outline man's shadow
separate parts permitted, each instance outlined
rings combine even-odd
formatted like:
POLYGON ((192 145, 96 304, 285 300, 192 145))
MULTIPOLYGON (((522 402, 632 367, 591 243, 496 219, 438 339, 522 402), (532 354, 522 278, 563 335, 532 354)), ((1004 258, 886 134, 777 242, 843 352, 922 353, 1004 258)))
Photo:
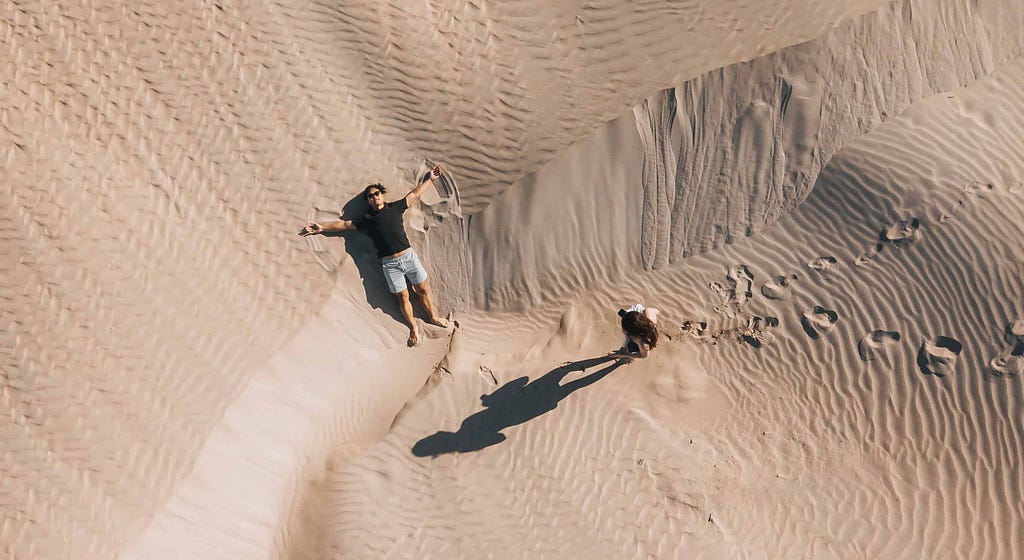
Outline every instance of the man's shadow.
MULTIPOLYGON (((343 237, 345 250, 356 266, 362 282, 367 301, 372 307, 380 310, 404 326, 405 322, 400 312, 396 298, 390 291, 384 278, 379 258, 371 240, 365 233, 358 231, 347 231, 345 232, 326 232, 322 235, 329 237, 343 237)), ((343 206, 340 219, 354 221, 364 218, 369 211, 369 205, 360 193, 352 198, 343 206)))
POLYGON ((625 362, 610 356, 603 356, 570 363, 557 368, 530 383, 526 375, 507 383, 490 394, 481 396, 481 404, 486 408, 466 418, 456 433, 440 431, 417 442, 412 449, 413 454, 420 457, 433 456, 456 452, 463 453, 477 451, 504 441, 506 437, 500 430, 524 423, 555 409, 559 401, 576 391, 599 381, 625 362), (589 368, 616 359, 613 364, 579 379, 561 384, 562 378, 574 371, 583 371, 589 368))
MULTIPOLYGON (((380 261, 375 248, 368 235, 358 231, 349 231, 345 232, 329 232, 322 234, 329 237, 343 237, 345 241, 345 249, 355 264, 361 278, 367 301, 372 307, 380 310, 402 325, 406 325, 398 306, 397 299, 390 291, 385 280, 380 261)), ((366 217, 369 211, 368 203, 360 192, 343 205, 340 217, 341 220, 356 221, 366 217)), ((426 320, 426 316, 416 296, 411 294, 414 316, 426 320)), ((427 180, 431 174, 427 171, 418 177, 417 183, 427 180)), ((402 219, 408 218, 408 213, 402 219)))

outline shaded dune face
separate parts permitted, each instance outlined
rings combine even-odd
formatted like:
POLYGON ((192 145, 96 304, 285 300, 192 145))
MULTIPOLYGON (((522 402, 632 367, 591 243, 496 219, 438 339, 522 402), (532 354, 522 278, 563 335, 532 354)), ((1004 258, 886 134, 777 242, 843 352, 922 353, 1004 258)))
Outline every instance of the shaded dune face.
MULTIPOLYGON (((408 184, 425 157, 441 158, 462 180, 469 210, 482 208, 493 197, 666 81, 665 67, 683 78, 809 38, 853 13, 848 7, 812 4, 813 25, 785 16, 772 28, 745 23, 800 11, 793 2, 766 2, 751 6, 679 6, 655 1, 636 6, 586 6, 580 3, 427 4, 363 2, 210 2, 171 6, 163 2, 138 2, 129 7, 99 3, 48 4, 21 0, 0 6, 6 60, 0 71, 5 94, 0 125, 3 280, 3 364, 4 490, 17 513, 6 511, 0 541, 15 557, 111 557, 136 536, 193 466, 212 429, 269 358, 329 301, 337 282, 361 304, 376 287, 364 288, 339 240, 313 247, 293 235, 305 217, 328 219, 367 183, 408 184), (733 45, 718 49, 726 25, 733 45), (637 66, 636 52, 650 53, 637 66)), ((368 347, 389 321, 361 307, 368 323, 352 347, 368 347)), ((465 276, 440 281, 441 288, 466 282, 465 276)))
MULTIPOLYGON (((1015 188, 1024 178, 1024 112, 1024 61, 1016 59, 966 87, 925 98, 845 146, 824 167, 806 201, 758 235, 657 270, 629 274, 588 288, 567 302, 598 307, 635 297, 663 308, 665 326, 697 319, 715 332, 749 316, 778 317, 771 344, 664 342, 646 361, 623 368, 520 426, 484 431, 486 447, 460 455, 451 435, 486 408, 479 395, 545 375, 550 365, 593 348, 583 334, 536 361, 487 355, 494 385, 467 371, 407 408, 385 440, 349 466, 328 475, 341 491, 326 525, 341 557, 387 548, 402 556, 471 558, 480 546, 521 557, 558 558, 569 552, 603 557, 728 557, 1013 558, 1022 552, 1014 535, 1020 525, 1022 431, 1019 420, 1024 407, 1015 368, 1021 330, 1024 200, 1015 188), (784 299, 771 298, 756 288, 800 270, 784 299), (693 389, 704 379, 725 395, 707 410, 707 393, 693 389), (858 264, 858 256, 877 245, 884 234, 891 240, 869 262, 858 264), (659 412, 667 384, 686 396, 659 412), (683 375, 665 380, 660 373, 690 359, 683 375), (983 198, 965 187, 977 181, 994 185, 983 198), (961 208, 954 220, 940 219, 954 205, 961 208), (721 304, 744 296, 742 308, 721 304), (839 535, 822 548, 821 534, 839 535), (408 534, 436 536, 429 544, 408 534), (828 266, 810 267, 825 254, 828 266), (384 522, 402 516, 405 526, 384 522)), ((481 346, 495 343, 493 333, 514 333, 523 328, 513 313, 478 325, 481 346)), ((535 314, 520 320, 545 340, 563 333, 535 314)))
MULTIPOLYGON (((914 11, 909 2, 898 2, 846 24, 818 38, 745 63, 720 68, 648 97, 629 114, 609 124, 475 215, 472 227, 474 302, 488 308, 516 308, 548 298, 556 299, 604 271, 635 267, 637 254, 643 269, 657 269, 760 232, 792 211, 807 197, 822 168, 839 149, 922 98, 975 81, 1021 51, 1021 41, 1003 34, 1021 23, 1019 14, 986 18, 961 5, 914 11), (568 222, 560 207, 588 206, 595 197, 615 210, 609 220, 568 222), (577 270, 590 255, 612 263, 596 271, 577 270), (940 27, 937 36, 923 22, 949 17, 964 24, 940 27), (532 243, 510 243, 534 231, 546 233, 532 243), (509 228, 522 221, 527 231, 513 235, 509 228), (930 45, 963 45, 954 53, 930 45), (566 242, 552 251, 546 237, 566 242), (584 162, 600 162, 593 174, 584 162), (616 146, 610 162, 605 145, 616 146), (629 134, 627 122, 635 122, 636 134, 629 134)), ((879 227, 881 247, 911 244, 916 228, 913 216, 879 227)), ((835 258, 822 255, 811 268, 829 268, 835 258)), ((862 255, 865 262, 878 252, 877 248, 862 255)))
MULTIPOLYGON (((408 407, 383 443, 331 477, 340 488, 331 541, 353 556, 385 548, 404 556, 471 558, 479 546, 523 557, 554 558, 570 552, 599 557, 822 557, 919 558, 1018 557, 1022 481, 1021 391, 1015 372, 1022 293, 1024 144, 1024 66, 1017 47, 971 80, 942 82, 957 72, 947 53, 924 53, 939 19, 950 29, 973 29, 992 7, 971 13, 946 5, 929 14, 897 5, 892 17, 909 25, 901 43, 920 42, 907 56, 931 70, 909 70, 909 90, 933 81, 935 89, 889 113, 884 124, 871 117, 875 107, 901 95, 851 82, 857 103, 840 101, 822 119, 851 110, 849 135, 823 161, 804 200, 748 239, 734 239, 673 263, 671 230, 672 188, 646 198, 646 178, 666 174, 644 165, 632 186, 634 206, 615 206, 609 221, 630 228, 617 234, 586 225, 593 200, 618 191, 602 183, 586 182, 587 194, 571 192, 572 182, 556 182, 564 207, 524 204, 547 196, 543 175, 579 171, 582 155, 569 153, 474 217, 471 229, 474 259, 475 300, 498 310, 592 304, 610 310, 622 301, 658 302, 669 326, 692 320, 714 332, 752 316, 778 318, 771 345, 693 343, 699 368, 724 395, 714 426, 699 426, 698 399, 681 399, 662 417, 642 405, 653 399, 646 363, 616 372, 536 419, 502 432, 502 441, 467 455, 416 456, 417 442, 443 440, 481 409, 479 395, 495 389, 467 374, 408 407), (665 250, 666 265, 643 272, 646 223, 656 224, 652 254, 665 250), (555 257, 528 249, 554 231, 572 241, 555 257), (360 491, 381 478, 415 495, 411 501, 382 488, 360 491), (513 254, 517 266, 476 259, 500 248, 513 254), (497 224, 517 225, 525 228, 499 245, 497 224), (369 521, 364 507, 342 507, 355 493, 360 504, 376 504, 369 521), (600 242, 609 239, 636 250, 619 254, 600 242), (408 525, 397 529, 384 523, 403 512, 408 525), (436 535, 430 545, 409 533, 436 535)), ((544 363, 487 356, 498 386, 550 370, 544 363)), ((530 327, 554 337, 560 332, 534 315, 517 323, 514 313, 480 324, 483 331, 511 333, 530 327)), ((882 24, 871 15, 820 41, 842 55, 836 42, 882 24)), ((668 369, 681 360, 667 341, 650 358, 668 369)), ((606 138, 629 138, 621 122, 608 125, 606 138)), ((571 352, 544 354, 547 363, 581 357, 571 352)), ((729 132, 722 137, 762 140, 768 135, 729 132)), ((603 154, 600 139, 580 148, 603 154)), ((581 334, 576 349, 592 348, 581 334)), ((820 125, 836 135, 843 125, 820 125)))
POLYGON ((339 4, 330 0, 317 0, 310 6, 315 18, 304 19, 296 6, 281 11, 313 44, 307 49, 311 64, 328 70, 341 64, 347 72, 330 76, 354 96, 370 130, 411 151, 443 154, 466 185, 464 209, 472 214, 487 206, 492 198, 533 173, 554 156, 621 114, 652 92, 700 74, 819 36, 834 23, 887 4, 879 1, 860 1, 841 5, 828 2, 771 0, 759 3, 679 3, 650 0, 630 3, 548 2, 538 0, 488 4, 465 2, 432 5, 358 0, 339 4))
MULTIPOLYGON (((719 280, 741 261, 755 271, 740 292, 748 299, 765 277, 796 278, 752 253, 688 261, 783 221, 809 194, 821 169, 843 145, 930 93, 968 84, 1018 55, 1021 15, 984 1, 970 18, 955 5, 913 15, 905 2, 829 31, 820 39, 759 59, 760 54, 823 35, 832 23, 867 10, 871 4, 764 2, 753 6, 648 2, 623 7, 541 2, 434 4, 285 2, 201 3, 171 10, 159 1, 132 7, 11 2, 0 9, 11 61, 0 69, 8 97, 0 119, 4 270, 3 492, 17 508, 5 511, 0 543, 17 558, 110 558, 134 542, 133 557, 154 558, 188 542, 195 557, 287 556, 311 550, 377 551, 400 545, 361 526, 379 510, 414 557, 455 558, 466 539, 362 501, 391 491, 398 506, 420 508, 422 519, 457 519, 430 492, 458 484, 457 472, 382 476, 408 467, 413 443, 425 435, 398 423, 399 445, 391 441, 364 460, 386 457, 389 468, 342 470, 347 460, 385 431, 389 420, 363 384, 357 403, 317 402, 324 412, 292 442, 273 423, 230 425, 231 437, 210 438, 230 418, 307 409, 320 395, 295 390, 356 361, 373 375, 397 377, 414 369, 403 363, 373 370, 398 329, 373 298, 347 240, 300 240, 293 234, 305 218, 330 219, 369 181, 408 186, 427 157, 442 160, 461 181, 461 214, 428 204, 412 237, 423 246, 446 307, 528 311, 586 288, 595 299, 619 302, 641 293, 693 310, 709 281, 691 284, 673 275, 693 262, 716 264, 707 277, 719 280), (316 347, 279 350, 334 300, 344 300, 342 320, 318 322, 322 345, 348 350, 328 361, 310 359, 316 347), (232 484, 252 473, 280 468, 281 491, 262 502, 232 484), (345 458, 323 487, 304 480, 306 465, 341 447, 345 458), (241 470, 207 470, 209 454, 245 456, 241 470), (261 400, 238 397, 267 376, 285 380, 261 400), (181 530, 155 536, 154 518, 182 520, 181 530), (260 456, 271 442, 288 441, 286 456, 260 456), (229 513, 247 509, 263 514, 232 525, 229 513), (307 503, 296 485, 331 492, 307 503), (411 543, 401 535, 440 533, 411 543), (349 430, 369 416, 373 429, 349 430), (343 520, 333 534, 318 524, 343 520), (210 450, 211 441, 240 445, 210 450), (664 276, 630 276, 645 269, 664 276)), ((702 399, 713 383, 674 372, 649 384, 658 388, 657 413, 621 424, 620 441, 661 445, 659 426, 678 419, 671 405, 702 399)), ((691 457, 703 476, 658 475, 644 496, 685 510, 686 527, 716 543, 724 534, 692 504, 707 497, 679 480, 711 481, 718 488, 736 481, 709 475, 718 465, 691 457)), ((980 341, 956 330, 976 317, 960 309, 954 320, 905 333, 908 341, 954 333, 965 347, 952 382, 976 365, 980 341)), ((942 309, 955 304, 925 298, 960 278, 921 259, 908 273, 924 286, 913 299, 942 309)), ((578 545, 580 554, 623 549, 620 518, 593 506, 605 539, 578 545)), ((767 291, 802 310, 829 301, 820 293, 781 281, 767 291)), ((848 302, 834 307, 854 310, 813 352, 827 352, 836 336, 879 328, 848 302)), ((494 344, 537 329, 533 323, 485 322, 480 336, 494 344)), ((967 192, 949 198, 946 223, 967 223, 976 196, 967 192)), ((493 551, 530 543, 538 550, 556 550, 545 532, 511 543, 497 530, 493 551)), ((703 357, 707 371, 739 371, 747 356, 703 357)), ((651 508, 651 525, 673 536, 672 512, 651 508)), ((754 549, 768 547, 766 529, 747 520, 754 549)), ((1002 489, 995 462, 979 476, 984 488, 1002 489)), ((991 369, 1012 372, 1020 353, 1010 349, 991 369)), ((962 427, 936 412, 937 439, 962 427)), ((993 116, 975 101, 964 117, 989 124, 993 116)), ((928 410, 929 400, 903 390, 900 403, 928 410)), ((806 238, 784 239, 809 263, 808 225, 806 238)), ((988 310, 1000 316, 1019 293, 1006 292, 988 310)), ((787 394, 833 410, 831 396, 787 394)), ((727 434, 700 448, 710 456, 729 445, 727 434)), ((901 280, 883 275, 872 288, 891 291, 901 280)), ((838 235, 856 235, 859 222, 834 228, 838 235)), ((676 469, 679 452, 668 444, 665 459, 676 469)), ((608 440, 595 431, 588 444, 601 450, 608 440)), ((889 215, 873 229, 914 217, 889 215)), ((774 326, 780 348, 795 340, 774 326)), ((575 331, 561 343, 572 348, 584 334, 575 331)), ((537 454, 563 441, 539 439, 537 454)), ((581 472, 600 469, 602 461, 586 459, 581 472)), ((485 484, 487 469, 465 477, 485 484)), ((853 154, 845 165, 867 169, 853 154)), ((551 526, 546 515, 528 525, 551 526)))

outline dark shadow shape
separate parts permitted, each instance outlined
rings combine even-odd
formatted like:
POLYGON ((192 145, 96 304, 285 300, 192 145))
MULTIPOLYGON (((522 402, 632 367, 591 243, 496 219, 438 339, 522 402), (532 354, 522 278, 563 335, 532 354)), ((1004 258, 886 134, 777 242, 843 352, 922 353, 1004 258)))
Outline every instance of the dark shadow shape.
POLYGON ((749 335, 743 335, 741 340, 756 349, 760 349, 762 346, 762 342, 756 338, 749 335))
POLYGON ((603 356, 570 363, 557 368, 530 383, 526 375, 507 383, 490 394, 481 396, 481 404, 486 408, 466 418, 456 433, 440 431, 417 442, 412 449, 412 453, 419 457, 435 456, 447 453, 463 453, 477 451, 504 441, 506 437, 500 430, 524 423, 555 409, 560 401, 576 391, 599 381, 625 362, 609 356, 603 356), (562 378, 574 371, 583 371, 589 368, 616 359, 613 364, 579 379, 561 384, 562 378))
MULTIPOLYGON (((379 257, 369 236, 359 231, 348 231, 322 234, 329 237, 344 237, 346 251, 356 265, 361 278, 368 303, 374 308, 379 309, 404 326, 407 326, 400 312, 396 297, 390 292, 384 277, 379 257)), ((367 216, 369 207, 361 191, 342 207, 341 220, 355 221, 367 216)), ((426 321, 427 317, 418 301, 418 297, 410 293, 414 316, 426 321)), ((400 197, 389 189, 387 202, 392 202, 405 196, 403 190, 400 197)), ((427 179, 430 175, 429 170, 417 179, 417 184, 427 179)))
POLYGON ((1024 336, 1019 336, 1013 333, 1013 323, 1008 323, 1004 330, 1004 338, 1007 343, 1014 345, 1014 349, 1010 352, 1012 356, 1019 356, 1024 355, 1024 336))
MULTIPOLYGON (((932 369, 928 359, 928 353, 926 349, 929 341, 925 341, 920 348, 917 357, 917 364, 922 374, 931 375, 942 378, 946 374, 932 369)), ((938 336, 932 341, 934 346, 951 351, 957 356, 962 352, 963 347, 961 343, 955 339, 943 336, 938 336)))
MULTIPOLYGON (((391 294, 384 277, 377 251, 368 235, 358 231, 323 233, 327 237, 343 237, 345 241, 345 250, 356 266, 362 282, 367 301, 372 307, 380 310, 404 326, 405 321, 400 312, 396 297, 391 294)), ((361 193, 351 199, 343 206, 340 219, 354 221, 364 218, 370 209, 361 193)), ((414 301, 414 311, 416 306, 414 301)))
MULTIPOLYGON (((927 352, 923 343, 917 355, 916 362, 920 372, 925 375, 931 375, 933 374, 928 363, 927 352)), ((943 374, 935 374, 939 377, 943 377, 943 374)))

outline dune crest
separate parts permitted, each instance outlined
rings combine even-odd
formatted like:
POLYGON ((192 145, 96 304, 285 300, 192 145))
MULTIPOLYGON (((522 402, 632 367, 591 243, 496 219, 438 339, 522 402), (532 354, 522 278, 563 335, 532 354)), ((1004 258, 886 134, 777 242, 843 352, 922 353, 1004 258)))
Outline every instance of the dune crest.
POLYGON ((1024 12, 1011 0, 913 2, 786 0, 758 2, 400 2, 307 0, 113 3, 13 0, 0 6, 5 104, 0 110, 3 337, 0 551, 15 558, 328 558, 343 557, 700 558, 1021 558, 1021 394, 1024 137, 1024 12), (441 307, 459 328, 425 328, 421 346, 413 350, 368 241, 358 234, 301 238, 303 222, 359 215, 363 186, 380 181, 399 197, 436 161, 448 172, 406 217, 410 237, 426 262, 441 307), (638 302, 661 309, 659 344, 647 360, 614 365, 606 355, 623 344, 615 310, 638 302))

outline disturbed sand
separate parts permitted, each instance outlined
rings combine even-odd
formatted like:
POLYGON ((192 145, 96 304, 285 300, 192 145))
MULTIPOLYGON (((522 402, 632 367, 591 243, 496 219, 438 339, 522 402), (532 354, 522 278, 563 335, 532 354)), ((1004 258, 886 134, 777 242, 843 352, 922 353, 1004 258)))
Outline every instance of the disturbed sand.
POLYGON ((71 6, 15 0, 0 7, 2 184, 3 324, 0 551, 14 558, 1018 558, 1024 526, 1024 13, 1018 2, 693 2, 315 2, 82 3, 71 6), (425 328, 425 342, 411 350, 365 237, 297 237, 301 224, 359 212, 354 197, 367 182, 382 181, 398 195, 435 160, 451 173, 406 217, 410 237, 428 265, 441 308, 459 320, 458 330, 425 328), (662 309, 663 337, 650 359, 619 366, 599 358, 620 342, 615 310, 638 301, 662 309))

